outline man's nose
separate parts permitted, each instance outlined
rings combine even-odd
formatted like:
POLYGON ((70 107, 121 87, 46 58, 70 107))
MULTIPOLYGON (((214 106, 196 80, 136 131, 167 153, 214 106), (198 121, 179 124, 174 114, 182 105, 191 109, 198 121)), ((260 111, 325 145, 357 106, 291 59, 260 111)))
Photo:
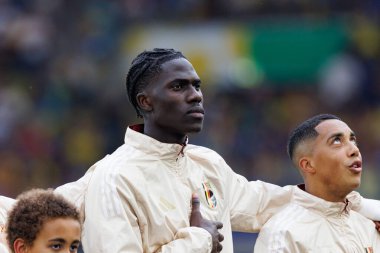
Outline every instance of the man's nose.
POLYGON ((354 156, 358 156, 360 153, 360 151, 357 145, 351 142, 350 141, 350 146, 349 151, 348 149, 349 155, 350 157, 354 156))
POLYGON ((189 97, 189 101, 194 102, 194 101, 200 103, 203 99, 203 95, 200 89, 193 86, 192 85, 189 92, 190 92, 188 99, 189 97))

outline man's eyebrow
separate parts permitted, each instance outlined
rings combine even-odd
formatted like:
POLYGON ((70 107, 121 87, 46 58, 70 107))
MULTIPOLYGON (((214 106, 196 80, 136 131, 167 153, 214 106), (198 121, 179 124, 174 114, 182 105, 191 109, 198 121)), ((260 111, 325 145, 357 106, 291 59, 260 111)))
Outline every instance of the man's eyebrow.
POLYGON ((183 78, 177 78, 173 80, 172 79, 171 83, 179 82, 180 83, 188 83, 195 84, 199 84, 201 83, 201 79, 197 79, 191 80, 183 78))
MULTIPOLYGON (((337 137, 341 137, 344 136, 344 133, 340 132, 336 133, 331 134, 327 140, 328 141, 332 139, 337 137)), ((355 133, 352 131, 350 133, 350 137, 356 137, 355 133)))
POLYGON ((337 132, 339 133, 334 133, 329 136, 327 140, 327 141, 331 141, 330 140, 335 138, 338 137, 342 137, 344 134, 341 132, 337 132))

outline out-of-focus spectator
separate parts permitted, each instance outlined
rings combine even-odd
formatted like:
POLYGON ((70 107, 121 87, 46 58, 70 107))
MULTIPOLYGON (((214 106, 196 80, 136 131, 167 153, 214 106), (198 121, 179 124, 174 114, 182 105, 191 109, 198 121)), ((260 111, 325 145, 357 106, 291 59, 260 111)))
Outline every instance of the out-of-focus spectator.
POLYGON ((323 68, 321 72, 321 78, 319 88, 321 98, 325 103, 327 105, 336 108, 340 108, 349 102, 352 102, 361 92, 361 86, 363 85, 365 72, 363 67, 354 56, 347 53, 341 53, 336 55, 329 60, 323 68))

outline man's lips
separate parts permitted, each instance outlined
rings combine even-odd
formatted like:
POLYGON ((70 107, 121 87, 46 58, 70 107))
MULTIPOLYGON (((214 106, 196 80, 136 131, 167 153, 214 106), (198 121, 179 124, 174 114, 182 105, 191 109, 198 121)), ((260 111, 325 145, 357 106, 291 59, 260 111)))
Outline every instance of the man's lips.
POLYGON ((196 107, 198 108, 193 108, 188 111, 187 114, 197 115, 199 116, 203 116, 204 114, 204 109, 200 107, 196 107))
POLYGON ((362 171, 362 162, 360 161, 354 161, 353 164, 352 162, 350 166, 349 164, 349 169, 353 172, 358 173, 362 171))

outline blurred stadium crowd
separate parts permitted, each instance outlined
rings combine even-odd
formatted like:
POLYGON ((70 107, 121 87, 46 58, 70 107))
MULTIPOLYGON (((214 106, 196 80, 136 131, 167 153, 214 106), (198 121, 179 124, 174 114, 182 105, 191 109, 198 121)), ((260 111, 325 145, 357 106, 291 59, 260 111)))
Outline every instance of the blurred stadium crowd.
MULTIPOLYGON (((175 47, 189 57, 206 81, 202 84, 205 98, 206 118, 204 132, 190 138, 191 142, 212 148, 223 156, 234 170, 251 179, 259 179, 283 185, 302 182, 298 172, 292 167, 286 155, 286 141, 289 131, 298 123, 315 114, 324 112, 335 113, 349 123, 357 133, 364 162, 363 184, 359 191, 369 197, 380 198, 380 188, 377 180, 380 174, 380 1, 352 1, 274 0, 262 1, 240 0, 185 0, 181 1, 167 0, 64 1, 60 0, 0 0, 0 194, 13 197, 30 187, 54 187, 79 178, 90 166, 122 143, 126 126, 139 121, 127 100, 124 79, 131 59, 139 49, 139 41, 146 39, 152 47, 176 40, 175 47), (253 60, 261 52, 259 47, 248 48, 240 43, 261 38, 250 33, 258 24, 263 30, 274 23, 281 34, 293 25, 306 30, 316 22, 327 24, 338 21, 343 38, 310 72, 293 69, 310 64, 314 60, 303 57, 314 48, 307 47, 298 54, 291 45, 281 44, 271 53, 290 50, 296 53, 287 55, 275 54, 261 55, 261 69, 252 68, 253 61, 235 65, 234 80, 209 69, 213 62, 204 63, 195 51, 207 46, 202 42, 202 37, 188 27, 194 26, 210 26, 216 30, 233 24, 232 30, 250 38, 237 41, 232 47, 239 47, 235 56, 248 52, 253 60), (182 42, 175 34, 161 43, 160 38, 150 32, 156 29, 162 31, 173 25, 185 34, 192 33, 191 46, 180 47, 182 42), (290 69, 269 71, 278 60, 290 69), (283 24, 288 24, 287 28, 281 29, 283 24)), ((214 52, 208 51, 207 59, 232 54, 228 49, 229 39, 220 41, 228 46, 214 52)), ((263 39, 260 44, 263 49, 270 47, 263 39)), ((219 61, 226 63, 229 58, 219 61)), ((320 42, 326 41, 322 35, 320 42)), ((210 47, 218 47, 215 42, 210 47)))
MULTIPOLYGON (((122 143, 126 126, 138 122, 136 115, 126 98, 124 79, 131 59, 142 49, 156 47, 173 47, 184 52, 195 66, 203 81, 202 87, 205 97, 206 119, 203 133, 190 137, 190 142, 212 148, 221 154, 234 170, 250 179, 259 179, 282 185, 302 182, 298 172, 292 167, 286 154, 286 142, 289 132, 296 124, 317 113, 334 113, 343 118, 356 132, 364 159, 363 183, 359 190, 368 197, 380 199, 380 188, 377 180, 380 174, 380 2, 376 0, 359 1, 347 0, 324 1, 304 0, 206 0, 113 0, 109 1, 19 0, 0 0, 0 194, 12 197, 31 187, 54 187, 79 178, 90 166, 122 143)), ((252 240, 248 239, 239 243, 242 250, 247 245, 243 252, 252 247, 252 240)))

